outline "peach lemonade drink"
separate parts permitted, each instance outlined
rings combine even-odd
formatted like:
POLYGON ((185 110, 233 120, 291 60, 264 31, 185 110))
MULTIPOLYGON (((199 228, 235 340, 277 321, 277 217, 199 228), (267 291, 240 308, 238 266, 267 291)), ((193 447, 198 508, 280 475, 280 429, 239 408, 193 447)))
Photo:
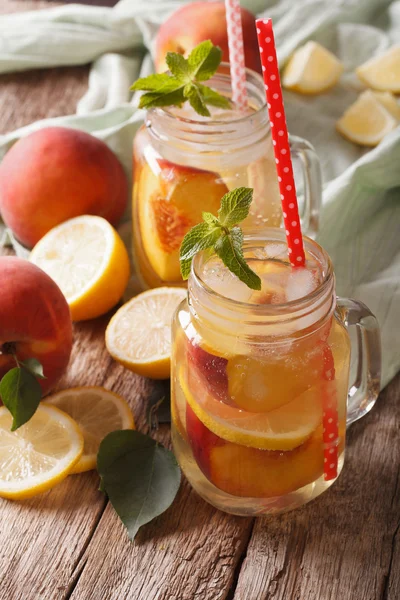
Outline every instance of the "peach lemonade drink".
POLYGON ((265 238, 255 233, 245 238, 244 255, 248 264, 262 280, 261 291, 251 290, 225 267, 215 254, 200 253, 195 258, 189 280, 189 300, 178 309, 174 325, 172 430, 175 453, 189 481, 201 496, 217 507, 236 514, 253 515, 290 509, 309 501, 329 487, 340 472, 343 464, 350 355, 350 343, 347 331, 335 311, 336 302, 332 266, 326 253, 313 241, 305 239, 306 261, 305 268, 292 268, 288 261, 284 233, 276 229, 266 229, 265 238), (325 427, 332 431, 327 438, 325 427))
MULTIPOLYGON (((137 133, 134 143, 133 229, 135 266, 144 287, 164 285, 182 285, 179 266, 179 247, 186 232, 199 222, 204 210, 216 214, 222 196, 232 189, 241 186, 254 188, 252 207, 246 225, 259 227, 280 226, 282 219, 281 200, 276 178, 275 163, 263 82, 260 76, 254 72, 247 70, 248 109, 243 113, 232 103, 227 107, 208 106, 210 116, 200 116, 187 102, 180 107, 151 108, 146 112, 145 124, 137 133)), ((292 155, 298 158, 304 173, 304 192, 303 231, 313 232, 317 228, 320 193, 319 163, 314 151, 306 141, 296 138, 292 143, 292 155)), ((231 98, 231 82, 227 65, 221 65, 219 71, 207 83, 223 97, 231 98)))

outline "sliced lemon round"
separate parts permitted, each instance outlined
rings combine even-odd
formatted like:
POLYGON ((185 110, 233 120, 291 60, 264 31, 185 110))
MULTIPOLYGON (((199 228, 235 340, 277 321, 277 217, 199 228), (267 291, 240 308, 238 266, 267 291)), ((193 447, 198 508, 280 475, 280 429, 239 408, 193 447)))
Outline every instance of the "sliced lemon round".
POLYGON ((187 294, 186 289, 165 287, 146 291, 140 294, 121 307, 110 321, 106 331, 106 346, 113 358, 129 369, 141 375, 156 379, 162 379, 170 377, 171 331, 171 324, 173 315, 177 307, 187 294))
POLYGON ((341 118, 336 124, 337 130, 345 137, 351 141, 364 146, 376 146, 390 132, 397 127, 397 121, 375 96, 373 92, 367 90, 360 95, 356 101, 345 112, 341 118))
POLYGON ((305 442, 321 423, 322 419, 322 412, 320 394, 317 386, 308 390, 289 403, 267 413, 251 413, 224 403, 216 399, 206 390, 192 370, 188 370, 186 378, 182 368, 179 378, 180 385, 188 403, 199 420, 212 432, 223 439, 240 445, 267 450, 292 450, 305 442), (192 390, 197 390, 195 399, 192 390))
POLYGON ((4 407, 0 407, 0 496, 12 499, 25 499, 52 488, 66 477, 82 455, 84 444, 83 437, 77 424, 66 414, 57 408, 49 405, 41 404, 32 418, 25 424, 15 431, 11 432, 12 417, 9 411, 4 407))
POLYGON ((395 97, 391 92, 383 92, 373 91, 373 93, 376 98, 388 111, 397 121, 400 121, 400 106, 395 97))
POLYGON ((334 86, 338 81, 343 71, 343 65, 331 52, 319 44, 313 41, 309 41, 303 46, 297 49, 292 55, 283 71, 282 82, 285 88, 304 94, 318 94, 324 92, 334 86))
POLYGON ((130 408, 126 401, 116 394, 101 387, 78 387, 61 391, 46 398, 46 402, 58 408, 68 414, 78 425, 84 439, 84 448, 83 453, 78 462, 73 467, 70 473, 78 473, 96 468, 97 455, 100 443, 105 436, 115 430, 128 429, 134 429, 134 419, 130 408))
POLYGON ((356 69, 356 73, 360 80, 368 86, 374 89, 382 91, 388 91, 396 93, 400 93, 400 44, 388 50, 387 52, 380 56, 372 58, 356 69))
POLYGON ((67 300, 70 307, 72 319, 76 321, 91 319, 106 313, 120 300, 127 285, 130 271, 128 253, 121 239, 113 227, 103 218, 89 215, 85 215, 67 221, 50 230, 36 245, 31 252, 30 260, 45 271, 59 286, 67 300))

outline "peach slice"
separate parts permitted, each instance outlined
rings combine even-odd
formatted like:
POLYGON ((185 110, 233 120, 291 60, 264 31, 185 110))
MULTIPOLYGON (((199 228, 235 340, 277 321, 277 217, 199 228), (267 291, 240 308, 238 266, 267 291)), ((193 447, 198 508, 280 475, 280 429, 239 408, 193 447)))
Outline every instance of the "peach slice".
POLYGON ((152 268, 162 281, 174 283, 181 281, 179 261, 179 250, 183 237, 189 229, 201 221, 203 211, 208 211, 215 214, 219 208, 221 197, 228 191, 226 185, 220 181, 218 174, 171 163, 165 160, 160 159, 156 161, 159 172, 155 173, 147 163, 142 166, 139 178, 137 194, 139 209, 139 225, 143 247, 152 268))
POLYGON ((244 447, 236 444, 213 445, 209 451, 210 479, 215 486, 231 495, 243 497, 257 497, 268 498, 285 495, 313 482, 323 474, 323 450, 321 433, 322 427, 312 437, 299 447, 291 451, 285 452, 262 450, 244 447))
POLYGON ((204 385, 213 396, 226 403, 230 403, 228 395, 227 359, 210 353, 199 345, 189 340, 187 346, 187 356, 189 369, 194 368, 200 377, 204 385))

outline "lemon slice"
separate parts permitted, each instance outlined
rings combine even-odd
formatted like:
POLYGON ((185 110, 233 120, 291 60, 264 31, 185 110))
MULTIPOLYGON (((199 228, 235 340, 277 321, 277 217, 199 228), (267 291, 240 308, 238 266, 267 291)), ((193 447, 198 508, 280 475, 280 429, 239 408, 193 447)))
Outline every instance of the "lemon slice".
POLYGON ((41 404, 32 418, 25 424, 15 431, 11 432, 12 417, 9 411, 4 407, 0 407, 0 496, 12 499, 21 499, 30 497, 47 490, 53 487, 67 476, 82 454, 84 443, 83 438, 78 426, 67 414, 52 406, 41 404))
POLYGON ((388 111, 397 121, 400 121, 400 106, 395 97, 391 92, 381 92, 373 91, 373 93, 376 98, 388 111))
POLYGON ((112 308, 121 299, 129 278, 129 258, 122 240, 112 226, 104 218, 88 215, 68 220, 49 231, 36 245, 31 252, 30 260, 45 271, 59 286, 67 300, 70 307, 72 319, 76 321, 91 319, 100 316, 112 308))
POLYGON ((290 58, 283 72, 282 83, 288 89, 304 94, 318 94, 324 92, 334 86, 338 81, 343 71, 343 65, 331 52, 316 42, 310 41, 303 46, 297 49, 290 58))
POLYGON ((375 146, 391 131, 397 127, 397 121, 381 103, 372 92, 368 90, 362 93, 356 101, 345 112, 341 118, 336 124, 337 130, 345 137, 351 141, 364 146, 375 146))
POLYGON ((140 294, 121 307, 110 321, 106 331, 106 346, 113 358, 131 370, 141 375, 157 379, 162 379, 170 377, 171 331, 171 323, 174 312, 181 301, 186 297, 187 293, 185 289, 164 287, 147 291, 140 294))
POLYGON ((218 436, 228 441, 241 445, 260 449, 285 451, 294 449, 304 443, 321 423, 322 415, 320 392, 317 386, 305 392, 287 404, 267 413, 251 413, 221 402, 210 395, 193 372, 189 369, 186 378, 182 369, 179 378, 181 388, 188 403, 200 421, 211 431, 218 436), (192 390, 196 391, 196 400, 193 395, 192 390))
POLYGON ((371 59, 356 69, 356 73, 360 80, 368 86, 374 89, 384 91, 388 91, 396 93, 400 93, 400 44, 388 50, 385 54, 371 59))
POLYGON ((134 428, 134 419, 130 408, 126 401, 116 394, 101 387, 79 387, 61 391, 46 398, 46 402, 60 409, 69 415, 78 425, 84 439, 84 448, 83 453, 78 462, 73 467, 70 473, 78 473, 96 468, 97 454, 100 443, 108 433, 117 430, 134 428))

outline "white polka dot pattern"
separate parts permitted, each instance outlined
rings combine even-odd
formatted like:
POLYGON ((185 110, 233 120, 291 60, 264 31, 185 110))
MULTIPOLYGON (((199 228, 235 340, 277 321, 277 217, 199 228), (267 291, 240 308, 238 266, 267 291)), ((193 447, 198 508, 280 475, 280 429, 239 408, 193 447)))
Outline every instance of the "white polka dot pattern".
POLYGON ((288 136, 278 65, 271 19, 258 19, 256 22, 259 46, 270 121, 272 121, 271 131, 278 179, 281 196, 290 262, 294 267, 304 266, 305 259, 295 186, 288 136))
POLYGON ((246 78, 243 39, 243 35, 241 17, 240 0, 225 0, 226 15, 228 38, 230 69, 232 88, 232 98, 240 110, 244 110, 248 103, 246 85, 246 78))

